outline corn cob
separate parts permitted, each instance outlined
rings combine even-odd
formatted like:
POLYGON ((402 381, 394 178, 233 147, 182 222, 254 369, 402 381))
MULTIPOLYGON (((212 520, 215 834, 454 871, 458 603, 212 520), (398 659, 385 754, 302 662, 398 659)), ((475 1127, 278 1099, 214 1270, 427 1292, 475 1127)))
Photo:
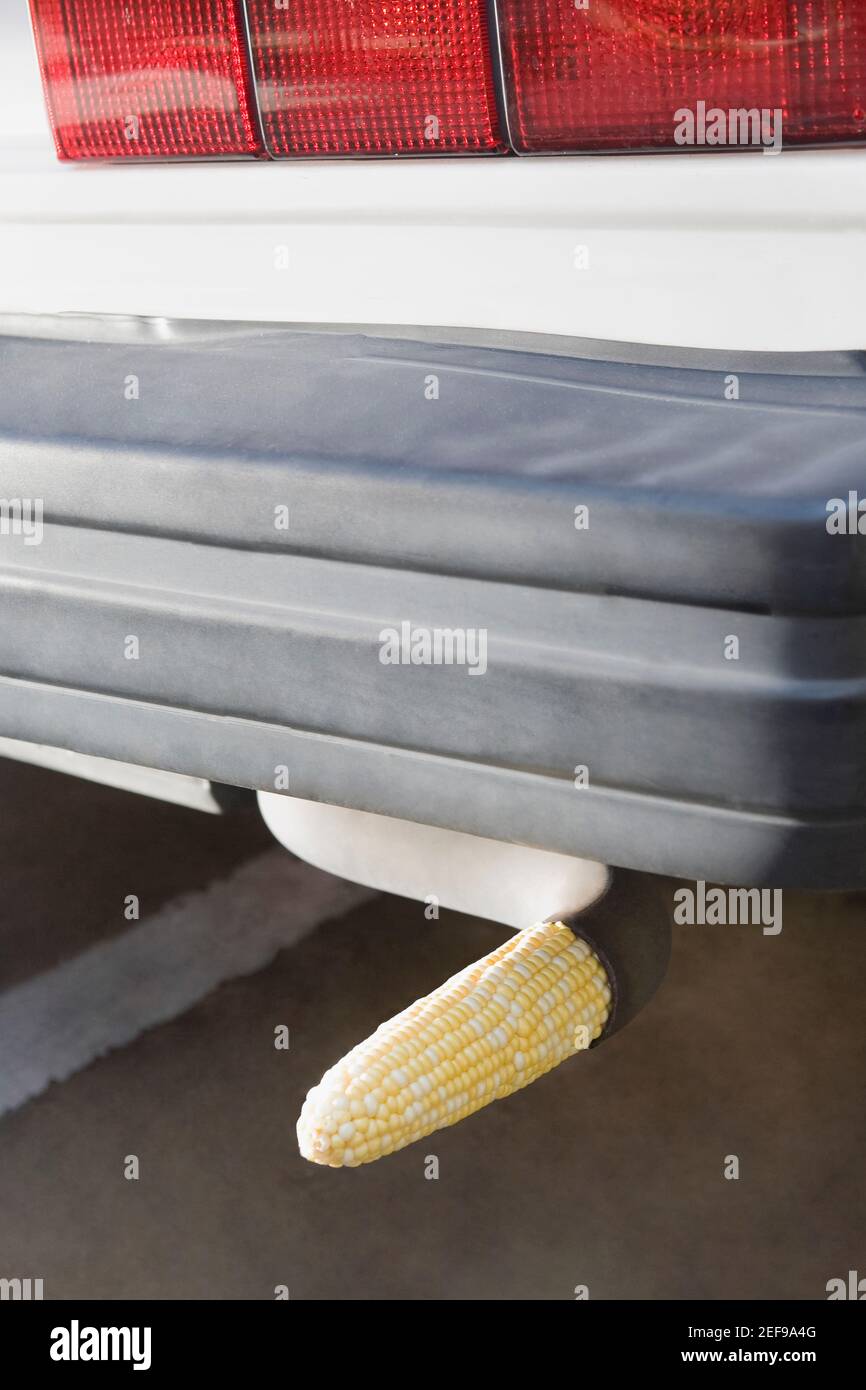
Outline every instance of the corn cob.
POLYGON ((297 1127, 301 1154, 310 1161, 331 1166, 358 1166, 402 1148, 436 1130, 458 1122, 489 1103, 516 1092, 600 1036, 610 1012, 611 990, 605 969, 588 944, 561 922, 547 922, 525 929, 378 1028, 376 1032, 326 1072, 319 1084, 308 1093, 297 1127))

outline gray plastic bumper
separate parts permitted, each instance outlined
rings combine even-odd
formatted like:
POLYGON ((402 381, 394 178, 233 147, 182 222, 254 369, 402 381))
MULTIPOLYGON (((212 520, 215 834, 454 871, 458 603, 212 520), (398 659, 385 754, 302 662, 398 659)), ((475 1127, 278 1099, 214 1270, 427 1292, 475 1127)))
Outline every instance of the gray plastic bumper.
POLYGON ((686 367, 557 355, 544 351, 310 331, 190 328, 162 342, 147 333, 87 342, 73 322, 56 337, 0 336, 0 500, 42 500, 45 523, 38 545, 9 525, 0 539, 0 734, 272 791, 286 774, 293 794, 648 870, 750 885, 866 886, 866 574, 863 538, 827 533, 827 501, 866 491, 866 379, 859 358, 821 358, 804 365, 743 359, 686 367), (487 666, 382 664, 383 629, 484 631, 487 666), (589 529, 575 528, 575 508, 588 508, 589 529), (730 375, 738 375, 739 400, 725 398, 730 375))

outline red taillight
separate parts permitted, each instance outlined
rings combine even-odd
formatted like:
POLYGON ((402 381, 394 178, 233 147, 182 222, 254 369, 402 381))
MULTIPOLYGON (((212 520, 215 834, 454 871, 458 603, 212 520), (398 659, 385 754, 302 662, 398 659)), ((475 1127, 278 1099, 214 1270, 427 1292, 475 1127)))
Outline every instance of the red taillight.
POLYGON ((248 12, 263 125, 268 146, 274 154, 317 154, 485 151, 500 148, 484 0, 291 0, 286 8, 277 8, 272 0, 249 0, 248 12))
POLYGON ((781 110, 781 137, 784 144, 812 144, 861 140, 866 136, 866 0, 585 0, 499 0, 510 126, 513 142, 520 151, 613 150, 769 144, 776 110, 781 110), (756 138, 756 113, 765 114, 765 138, 756 138))
POLYGON ((510 144, 519 152, 609 151, 824 144, 866 141, 866 0, 498 0, 500 39, 488 32, 486 0, 30 0, 45 90, 59 155, 64 158, 271 156, 508 152, 499 126, 493 56, 501 48, 510 144))
POLYGON ((206 156, 256 154, 261 144, 250 92, 242 9, 236 0, 30 0, 48 107, 60 157, 70 159, 136 156, 206 156))

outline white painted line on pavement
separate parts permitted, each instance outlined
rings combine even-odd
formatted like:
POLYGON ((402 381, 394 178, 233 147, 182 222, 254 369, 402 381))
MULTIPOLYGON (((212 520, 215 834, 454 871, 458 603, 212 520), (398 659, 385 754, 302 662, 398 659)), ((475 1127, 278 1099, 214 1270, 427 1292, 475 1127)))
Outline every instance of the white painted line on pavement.
POLYGON ((279 951, 299 941, 321 924, 376 896, 368 890, 322 872, 275 848, 244 864, 227 879, 213 883, 206 890, 178 898, 111 941, 101 943, 54 968, 0 994, 0 1116, 41 1093, 53 1081, 63 1081, 110 1050, 127 1045, 146 1030, 181 1015, 225 981, 256 972, 270 963, 279 951))

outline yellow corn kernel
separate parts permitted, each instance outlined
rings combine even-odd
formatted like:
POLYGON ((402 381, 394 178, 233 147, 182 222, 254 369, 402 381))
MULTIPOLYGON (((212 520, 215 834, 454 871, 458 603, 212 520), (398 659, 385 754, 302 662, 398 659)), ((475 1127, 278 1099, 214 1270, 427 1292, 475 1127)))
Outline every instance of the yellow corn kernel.
POLYGON ((611 990, 604 967, 587 943, 560 921, 528 927, 384 1024, 333 1067, 308 1094, 297 1125, 300 1153, 310 1161, 331 1166, 357 1166, 403 1147, 523 1087, 599 1037, 611 1010, 611 990))

